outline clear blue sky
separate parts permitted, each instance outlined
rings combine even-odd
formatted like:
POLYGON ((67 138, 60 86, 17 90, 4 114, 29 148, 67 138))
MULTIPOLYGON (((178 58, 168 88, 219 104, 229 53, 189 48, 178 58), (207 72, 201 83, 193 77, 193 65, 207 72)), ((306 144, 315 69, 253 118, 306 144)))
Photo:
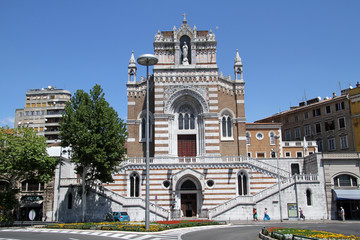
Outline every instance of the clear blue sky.
MULTIPOLYGON (((233 75, 233 67, 236 49, 238 49, 244 66, 246 121, 251 122, 288 109, 292 105, 297 105, 306 95, 307 99, 330 96, 335 92, 340 95, 340 90, 356 84, 360 79, 360 0, 339 1, 325 0, 279 1, 275 0, 233 1, 166 1, 74 0, 0 0, 0 77, 1 85, 0 104, 0 126, 8 125, 13 128, 15 109, 24 107, 25 93, 29 89, 46 87, 50 85, 75 92, 78 88, 88 91, 98 82, 104 90, 106 99, 123 120, 127 118, 126 96, 127 68, 132 49, 135 53, 135 57, 145 53, 153 53, 154 36, 158 30, 172 30, 174 25, 178 28, 182 22, 184 11, 191 27, 196 25, 198 30, 213 30, 217 40, 217 61, 219 69, 226 75, 233 75)), ((145 68, 138 65, 138 76, 144 76, 145 68)))

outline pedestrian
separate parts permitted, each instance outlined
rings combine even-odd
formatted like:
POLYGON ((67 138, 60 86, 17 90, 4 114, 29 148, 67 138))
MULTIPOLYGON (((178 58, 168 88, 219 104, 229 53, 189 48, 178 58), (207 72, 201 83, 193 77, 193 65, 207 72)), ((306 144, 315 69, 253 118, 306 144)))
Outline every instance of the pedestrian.
POLYGON ((340 216, 342 221, 345 221, 345 211, 342 206, 341 208, 340 206, 340 216))
POLYGON ((305 217, 303 213, 303 210, 300 208, 299 207, 300 219, 303 219, 305 222, 305 217))
POLYGON ((265 208, 264 215, 264 221, 270 220, 270 218, 267 211, 267 208, 265 208))
POLYGON ((253 219, 254 221, 258 221, 257 211, 256 208, 253 208, 253 219))

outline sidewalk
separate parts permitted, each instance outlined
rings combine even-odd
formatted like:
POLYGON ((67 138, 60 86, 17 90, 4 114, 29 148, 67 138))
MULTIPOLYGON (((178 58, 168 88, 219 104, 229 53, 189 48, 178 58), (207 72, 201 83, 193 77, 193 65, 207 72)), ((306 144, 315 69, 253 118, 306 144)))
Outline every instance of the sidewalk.
POLYGON ((276 219, 274 220, 265 221, 263 220, 256 221, 250 220, 236 220, 224 221, 228 224, 233 225, 263 225, 282 224, 307 224, 311 223, 322 224, 328 224, 332 223, 332 224, 336 223, 337 224, 356 223, 360 224, 360 220, 350 220, 346 221, 334 220, 322 219, 324 220, 313 220, 311 219, 303 221, 304 220, 290 219, 292 220, 287 219, 282 221, 276 219))

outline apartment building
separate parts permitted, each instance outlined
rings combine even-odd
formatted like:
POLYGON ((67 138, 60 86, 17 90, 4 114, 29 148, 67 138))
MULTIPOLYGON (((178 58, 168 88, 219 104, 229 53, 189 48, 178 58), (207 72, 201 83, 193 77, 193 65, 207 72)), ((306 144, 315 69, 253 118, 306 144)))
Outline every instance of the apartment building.
POLYGON ((319 152, 348 152, 355 151, 354 140, 354 133, 352 125, 348 91, 348 89, 342 91, 341 96, 337 96, 334 92, 332 98, 325 98, 323 101, 320 97, 308 100, 308 101, 299 103, 299 106, 293 107, 289 110, 282 112, 266 118, 256 121, 256 123, 282 123, 282 136, 285 141, 300 141, 304 139, 312 141, 316 141, 319 152))

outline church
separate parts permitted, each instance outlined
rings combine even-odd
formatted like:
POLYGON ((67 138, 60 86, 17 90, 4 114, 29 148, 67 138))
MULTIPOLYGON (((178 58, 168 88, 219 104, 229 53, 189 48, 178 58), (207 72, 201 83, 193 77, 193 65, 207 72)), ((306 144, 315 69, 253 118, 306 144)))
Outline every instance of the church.
MULTIPOLYGON (((150 220, 158 220, 188 218, 201 218, 219 220, 252 220, 253 209, 257 209, 260 220, 266 210, 272 219, 297 219, 299 207, 303 209, 307 219, 319 219, 328 218, 327 195, 324 189, 324 177, 321 162, 321 155, 317 153, 316 141, 283 141, 281 137, 281 125, 277 123, 246 123, 245 110, 245 82, 243 78, 243 65, 239 52, 234 50, 233 76, 223 76, 217 66, 217 42, 214 33, 210 30, 198 30, 195 25, 192 29, 184 16, 181 26, 169 30, 156 32, 154 43, 154 55, 159 59, 149 78, 150 167, 149 171, 150 207, 150 220)), ((146 171, 146 78, 137 76, 138 65, 133 51, 128 64, 127 93, 128 120, 127 159, 120 165, 112 183, 100 184, 88 194, 87 207, 87 220, 101 220, 107 211, 127 211, 133 221, 143 221, 145 213, 146 171)), ((58 214, 60 222, 81 221, 81 205, 74 199, 81 199, 77 189, 81 181, 74 175, 68 174, 65 179, 61 174, 59 192, 54 195, 54 206, 60 206, 52 214, 58 214)), ((64 159, 63 172, 71 172, 72 164, 64 159)))

